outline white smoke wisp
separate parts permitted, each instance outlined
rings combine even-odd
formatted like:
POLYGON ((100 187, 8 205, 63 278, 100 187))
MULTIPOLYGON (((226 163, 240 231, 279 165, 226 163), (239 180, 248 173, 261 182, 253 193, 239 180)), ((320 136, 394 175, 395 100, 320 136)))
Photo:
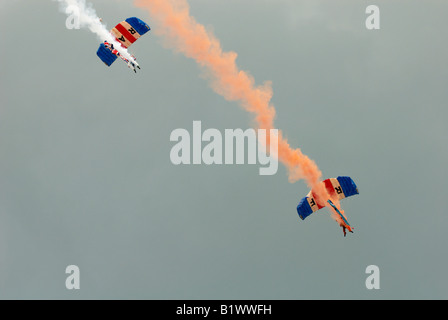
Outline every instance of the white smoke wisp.
POLYGON ((91 3, 86 3, 86 0, 55 0, 60 3, 60 9, 66 14, 70 17, 75 14, 80 28, 85 28, 89 29, 92 33, 96 34, 101 41, 105 41, 105 40, 114 45, 114 48, 117 49, 120 54, 131 62, 136 63, 135 59, 131 55, 126 48, 124 48, 106 28, 101 22, 96 12, 91 3))

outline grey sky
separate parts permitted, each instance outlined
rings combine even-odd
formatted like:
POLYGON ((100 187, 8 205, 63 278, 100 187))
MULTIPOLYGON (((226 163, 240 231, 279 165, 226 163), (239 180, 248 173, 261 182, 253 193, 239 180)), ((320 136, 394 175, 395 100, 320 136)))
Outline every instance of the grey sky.
MULTIPOLYGON (((201 120, 203 128, 249 128, 253 119, 237 105, 214 93, 193 61, 164 48, 162 41, 151 32, 131 48, 143 69, 136 76, 119 60, 109 69, 94 55, 100 41, 86 30, 66 30, 65 18, 54 1, 1 0, 0 24, 5 31, 0 66, 0 298, 38 299, 115 298, 176 299, 402 299, 446 299, 448 257, 444 253, 448 218, 445 210, 448 151, 446 145, 448 50, 446 39, 448 2, 444 1, 375 1, 381 10, 381 30, 369 31, 364 27, 366 1, 320 1, 190 0, 191 10, 197 21, 212 29, 225 50, 238 52, 238 65, 252 74, 259 85, 268 79, 273 82, 276 125, 298 147, 318 164, 325 178, 349 174, 357 183, 361 194, 341 203, 356 233, 344 236, 326 210, 301 222, 295 210, 298 202, 308 191, 303 180, 291 185, 282 165, 275 176, 258 176, 258 165, 173 166, 170 161, 170 133, 179 127, 191 131, 193 120, 201 120), (81 269, 81 291, 68 291, 65 287, 65 268, 72 263, 81 269), (381 269, 381 289, 369 291, 365 286, 365 268, 373 263, 381 269)), ((129 16, 138 16, 154 28, 149 16, 128 1, 90 1, 109 27, 129 16)))

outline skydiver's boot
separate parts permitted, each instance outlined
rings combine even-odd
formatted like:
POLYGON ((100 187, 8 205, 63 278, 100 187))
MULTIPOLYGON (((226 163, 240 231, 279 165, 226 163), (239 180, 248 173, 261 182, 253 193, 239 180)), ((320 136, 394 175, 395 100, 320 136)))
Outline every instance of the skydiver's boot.
POLYGON ((136 69, 134 67, 133 69, 132 62, 128 61, 127 66, 128 64, 128 68, 130 68, 132 70, 136 69))

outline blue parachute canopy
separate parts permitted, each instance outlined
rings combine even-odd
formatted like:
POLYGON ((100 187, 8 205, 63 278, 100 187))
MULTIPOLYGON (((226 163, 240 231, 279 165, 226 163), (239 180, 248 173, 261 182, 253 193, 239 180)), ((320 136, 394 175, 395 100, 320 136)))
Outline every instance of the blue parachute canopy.
POLYGON ((308 202, 308 197, 305 197, 301 199, 297 207, 297 210, 299 217, 303 220, 314 212, 311 208, 310 204, 308 202))
POLYGON ((112 51, 105 46, 104 43, 102 43, 99 48, 97 52, 98 57, 108 66, 111 66, 116 59, 117 59, 117 55, 113 54, 112 51))
POLYGON ((359 194, 358 189, 355 183, 350 177, 345 176, 341 176, 337 178, 337 179, 342 189, 345 198, 353 195, 359 194))

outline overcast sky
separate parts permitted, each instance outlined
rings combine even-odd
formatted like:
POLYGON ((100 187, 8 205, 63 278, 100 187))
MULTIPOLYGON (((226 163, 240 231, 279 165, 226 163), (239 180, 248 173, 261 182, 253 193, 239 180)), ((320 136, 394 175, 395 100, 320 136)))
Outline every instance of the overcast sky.
MULTIPOLYGON (((192 15, 220 39, 224 49, 238 52, 238 67, 251 73, 259 85, 268 80, 273 82, 273 103, 277 109, 276 127, 284 132, 292 146, 298 147, 318 164, 325 178, 348 174, 358 185, 360 194, 341 202, 355 233, 345 237, 326 209, 302 221, 295 212, 298 201, 309 192, 304 181, 291 184, 282 165, 275 176, 259 176, 259 165, 173 165, 170 160, 170 132, 181 127, 191 132, 194 119, 202 121, 202 127, 219 129, 250 128, 254 119, 237 105, 214 93, 195 62, 164 47, 162 40, 150 32, 131 47, 143 69, 134 75, 120 60, 108 69, 95 55, 100 41, 87 30, 67 30, 65 18, 54 1, 1 0, 0 25, 4 31, 0 67, 0 298, 7 299, 362 299, 448 299, 448 279, 446 191, 448 151, 447 66, 447 1, 374 1, 381 11, 381 30, 367 30, 365 25, 367 1, 189 0, 192 15), (81 269, 81 290, 70 291, 65 288, 65 267, 74 264, 81 269), (370 264, 380 267, 380 290, 366 290, 366 269, 370 264)), ((109 28, 128 17, 137 16, 155 28, 148 13, 132 6, 132 1, 90 0, 109 28)))

